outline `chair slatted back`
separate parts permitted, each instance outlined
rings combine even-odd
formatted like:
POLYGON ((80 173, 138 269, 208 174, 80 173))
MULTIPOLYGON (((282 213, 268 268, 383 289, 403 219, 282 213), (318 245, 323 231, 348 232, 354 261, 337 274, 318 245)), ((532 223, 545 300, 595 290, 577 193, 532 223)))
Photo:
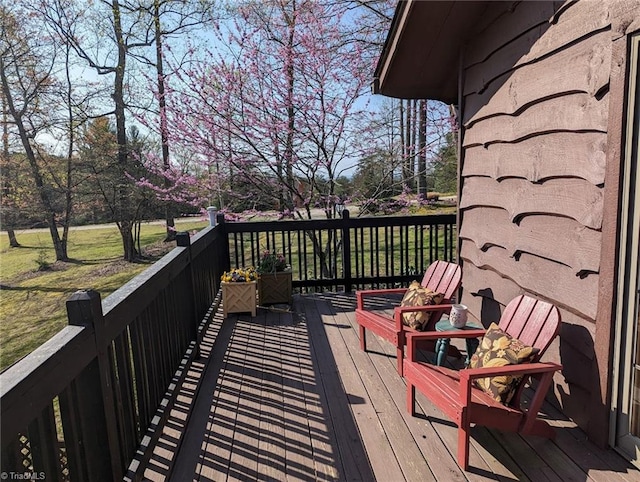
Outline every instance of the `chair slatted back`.
POLYGON ((525 295, 520 295, 512 300, 506 307, 501 317, 499 324, 500 328, 513 337, 518 339, 529 346, 537 347, 540 351, 534 361, 539 360, 553 340, 559 334, 561 317, 557 308, 551 304, 525 295))
MULTIPOLYGON (((462 271, 460 266, 454 263, 438 260, 430 264, 424 276, 421 285, 426 288, 438 293, 442 293, 444 296, 443 303, 448 303, 459 287, 461 282, 462 271)), ((431 331, 435 330, 435 325, 443 315, 449 312, 448 308, 431 313, 424 329, 427 331, 431 331)))
POLYGON ((444 300, 450 300, 460 285, 462 272, 461 267, 457 264, 440 260, 435 260, 428 268, 422 280, 422 286, 436 292, 444 294, 444 300))

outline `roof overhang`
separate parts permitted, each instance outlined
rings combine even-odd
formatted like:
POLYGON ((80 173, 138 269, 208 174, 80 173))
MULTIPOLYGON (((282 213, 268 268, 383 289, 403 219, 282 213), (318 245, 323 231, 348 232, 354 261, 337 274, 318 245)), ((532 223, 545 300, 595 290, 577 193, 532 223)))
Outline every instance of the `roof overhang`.
POLYGON ((481 16, 487 7, 487 1, 435 1, 401 0, 397 6, 393 20, 374 74, 373 92, 391 97, 411 99, 436 99, 448 103, 457 103, 459 53, 463 45, 475 30, 481 16))

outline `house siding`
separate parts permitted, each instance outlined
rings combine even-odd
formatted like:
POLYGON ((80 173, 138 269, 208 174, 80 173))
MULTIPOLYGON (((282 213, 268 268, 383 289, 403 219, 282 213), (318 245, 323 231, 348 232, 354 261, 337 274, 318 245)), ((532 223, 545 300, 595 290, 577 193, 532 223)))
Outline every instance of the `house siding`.
MULTIPOLYGON (((462 301, 487 324, 498 319, 501 309, 515 296, 525 292, 552 302, 558 306, 564 319, 560 335, 544 358, 564 364, 564 371, 557 377, 553 401, 588 431, 593 399, 602 400, 603 366, 596 361, 596 329, 599 313, 603 224, 606 196, 610 105, 610 85, 613 41, 619 33, 615 23, 617 10, 607 1, 580 1, 576 2, 516 2, 511 9, 489 4, 486 25, 463 52, 461 85, 460 256, 464 271, 462 301)), ((609 334, 602 338, 609 343, 609 334)))

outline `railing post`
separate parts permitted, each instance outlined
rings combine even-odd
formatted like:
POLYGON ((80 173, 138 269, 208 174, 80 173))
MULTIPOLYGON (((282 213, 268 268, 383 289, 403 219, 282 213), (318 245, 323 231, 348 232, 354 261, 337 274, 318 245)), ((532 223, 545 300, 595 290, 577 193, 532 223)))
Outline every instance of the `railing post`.
POLYGON ((210 226, 215 228, 216 224, 217 212, 217 207, 215 206, 210 206, 208 207, 207 208, 207 213, 208 211, 210 226))
POLYGON ((345 208, 342 212, 342 236, 343 258, 343 271, 345 283, 345 291, 349 294, 353 288, 352 284, 351 261, 350 231, 349 226, 350 212, 345 208))
POLYGON ((179 247, 189 247, 190 245, 190 236, 188 232, 180 232, 176 233, 176 245, 179 247))
POLYGON ((217 219, 218 229, 219 227, 222 241, 221 253, 218 253, 220 262, 220 266, 222 271, 229 271, 231 264, 229 248, 229 244, 228 233, 226 228, 226 224, 224 214, 218 214, 217 219))
MULTIPOLYGON (((104 336, 105 328, 100 296, 98 292, 91 290, 75 292, 66 303, 69 325, 93 327, 97 356, 74 382, 72 409, 68 411, 75 419, 73 425, 81 428, 70 438, 75 438, 74 442, 82 448, 85 460, 77 462, 86 464, 88 478, 93 481, 122 479, 124 472, 112 382, 109 352, 110 345, 104 336)), ((61 409, 66 411, 62 406, 68 402, 61 400, 61 409)))
POLYGON ((176 234, 176 246, 187 248, 187 252, 189 261, 188 263, 190 288, 192 308, 193 318, 189 336, 196 341, 196 352, 195 356, 199 358, 200 350, 200 344, 201 340, 198 335, 198 325, 200 321, 198 318, 197 299, 195 291, 194 270, 192 265, 193 261, 191 247, 191 239, 188 232, 180 232, 176 234))

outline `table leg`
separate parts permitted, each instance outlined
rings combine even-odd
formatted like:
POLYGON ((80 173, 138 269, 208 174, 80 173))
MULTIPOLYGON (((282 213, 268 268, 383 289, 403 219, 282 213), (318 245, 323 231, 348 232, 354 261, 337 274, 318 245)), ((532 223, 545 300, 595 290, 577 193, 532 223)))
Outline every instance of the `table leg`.
POLYGON ((471 359, 471 358, 477 349, 479 345, 479 339, 475 338, 467 338, 466 341, 467 355, 466 362, 466 366, 469 366, 471 359))
POLYGON ((448 349, 450 342, 450 338, 439 338, 436 344, 436 365, 441 366, 443 365, 447 355, 448 349))

